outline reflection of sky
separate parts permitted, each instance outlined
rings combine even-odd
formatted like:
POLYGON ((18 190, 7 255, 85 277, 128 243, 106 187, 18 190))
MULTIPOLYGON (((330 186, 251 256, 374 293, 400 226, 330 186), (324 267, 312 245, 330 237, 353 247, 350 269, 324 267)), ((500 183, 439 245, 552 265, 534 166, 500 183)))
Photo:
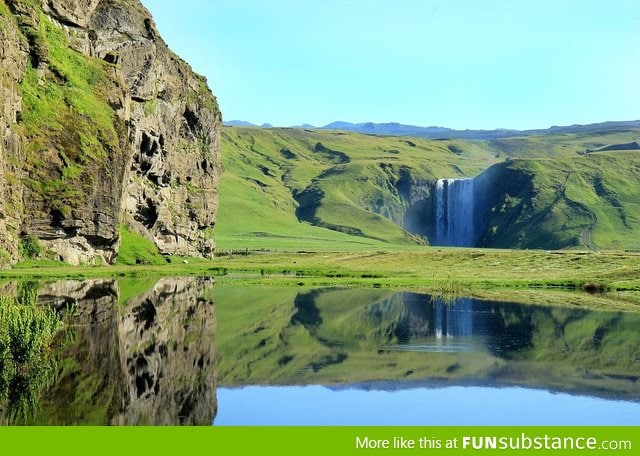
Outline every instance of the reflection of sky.
POLYGON ((217 388, 217 394, 219 409, 214 425, 449 425, 640 425, 640 403, 619 401, 516 387, 496 388, 474 386, 470 387, 418 388, 387 391, 341 388, 331 389, 321 386, 265 387, 261 385, 241 388, 217 388))

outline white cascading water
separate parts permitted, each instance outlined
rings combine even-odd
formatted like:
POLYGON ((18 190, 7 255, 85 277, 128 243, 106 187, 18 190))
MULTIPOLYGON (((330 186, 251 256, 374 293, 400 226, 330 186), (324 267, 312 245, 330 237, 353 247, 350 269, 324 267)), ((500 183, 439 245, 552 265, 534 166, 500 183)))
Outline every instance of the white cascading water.
POLYGON ((435 241, 431 245, 470 247, 474 246, 476 241, 474 206, 474 179, 468 178, 466 179, 439 179, 436 184, 436 210, 435 241))

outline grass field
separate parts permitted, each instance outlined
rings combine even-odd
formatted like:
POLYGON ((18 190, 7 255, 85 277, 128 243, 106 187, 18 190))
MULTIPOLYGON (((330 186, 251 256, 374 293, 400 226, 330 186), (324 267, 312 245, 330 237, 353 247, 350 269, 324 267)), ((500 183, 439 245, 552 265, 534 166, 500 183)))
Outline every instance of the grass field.
POLYGON ((569 294, 559 299, 539 296, 535 290, 579 290, 579 294, 572 295, 576 304, 585 304, 597 301, 599 295, 590 295, 582 291, 596 292, 608 291, 602 301, 613 301, 636 308, 640 303, 640 254, 628 253, 595 253, 564 251, 537 251, 414 247, 382 250, 341 252, 320 251, 316 252, 262 252, 205 260, 190 259, 163 265, 125 265, 82 267, 63 265, 27 265, 9 270, 0 271, 0 278, 7 280, 26 278, 32 280, 38 279, 108 277, 131 278, 183 275, 217 276, 217 281, 228 285, 259 284, 273 286, 360 286, 376 288, 418 289, 442 295, 454 294, 507 299, 519 295, 526 302, 549 302, 566 300, 569 294))

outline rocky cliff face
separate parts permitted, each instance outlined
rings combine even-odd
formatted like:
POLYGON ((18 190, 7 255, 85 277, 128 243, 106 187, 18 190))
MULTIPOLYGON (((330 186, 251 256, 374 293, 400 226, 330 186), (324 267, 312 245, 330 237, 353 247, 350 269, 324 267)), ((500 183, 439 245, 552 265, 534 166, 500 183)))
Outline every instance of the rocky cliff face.
POLYGON ((4 178, 0 186, 0 261, 17 261, 21 243, 27 251, 30 243, 36 243, 56 257, 75 264, 114 261, 118 251, 120 224, 125 223, 131 230, 155 242, 162 253, 209 256, 213 247, 212 233, 217 207, 217 185, 220 172, 219 139, 221 116, 215 99, 208 88, 205 79, 193 73, 189 66, 170 51, 160 37, 147 10, 136 0, 0 0, 0 93, 3 105, 0 114, 0 171, 4 178))
POLYGON ((22 142, 20 137, 14 129, 21 109, 20 82, 24 77, 25 68, 27 63, 27 51, 28 47, 26 41, 18 29, 16 22, 9 17, 9 10, 4 3, 0 2, 0 139, 0 207, 0 263, 5 263, 18 258, 18 235, 20 228, 20 220, 19 207, 22 200, 22 187, 19 183, 19 167, 22 151, 22 142))

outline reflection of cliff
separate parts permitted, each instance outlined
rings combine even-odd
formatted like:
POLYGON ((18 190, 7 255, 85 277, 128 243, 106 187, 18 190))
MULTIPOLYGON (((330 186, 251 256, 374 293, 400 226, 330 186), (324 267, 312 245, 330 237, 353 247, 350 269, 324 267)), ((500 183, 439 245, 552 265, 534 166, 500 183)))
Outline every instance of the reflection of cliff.
POLYGON ((216 363, 214 340, 216 326, 213 303, 203 297, 210 280, 186 278, 163 278, 148 292, 130 301, 126 312, 120 319, 120 357, 126 380, 125 405, 123 413, 118 417, 118 424, 211 424, 217 410, 215 394, 215 367, 216 363))
POLYGON ((40 413, 32 421, 38 424, 191 424, 210 425, 217 412, 215 389, 216 379, 215 320, 213 303, 202 297, 212 282, 206 279, 184 278, 165 278, 141 296, 131 299, 124 308, 118 307, 118 284, 115 280, 62 281, 43 286, 40 291, 40 302, 57 306, 73 304, 77 310, 73 321, 75 338, 60 359, 61 370, 58 382, 43 395, 40 413))
POLYGON ((44 394, 41 403, 42 410, 34 419, 34 424, 68 424, 81 423, 108 424, 108 417, 117 412, 122 396, 122 376, 119 368, 117 302, 118 286, 115 280, 89 280, 87 281, 60 281, 45 285, 40 288, 39 302, 61 309, 73 306, 75 315, 72 322, 72 333, 76 336, 59 363, 60 371, 58 382, 44 394))

